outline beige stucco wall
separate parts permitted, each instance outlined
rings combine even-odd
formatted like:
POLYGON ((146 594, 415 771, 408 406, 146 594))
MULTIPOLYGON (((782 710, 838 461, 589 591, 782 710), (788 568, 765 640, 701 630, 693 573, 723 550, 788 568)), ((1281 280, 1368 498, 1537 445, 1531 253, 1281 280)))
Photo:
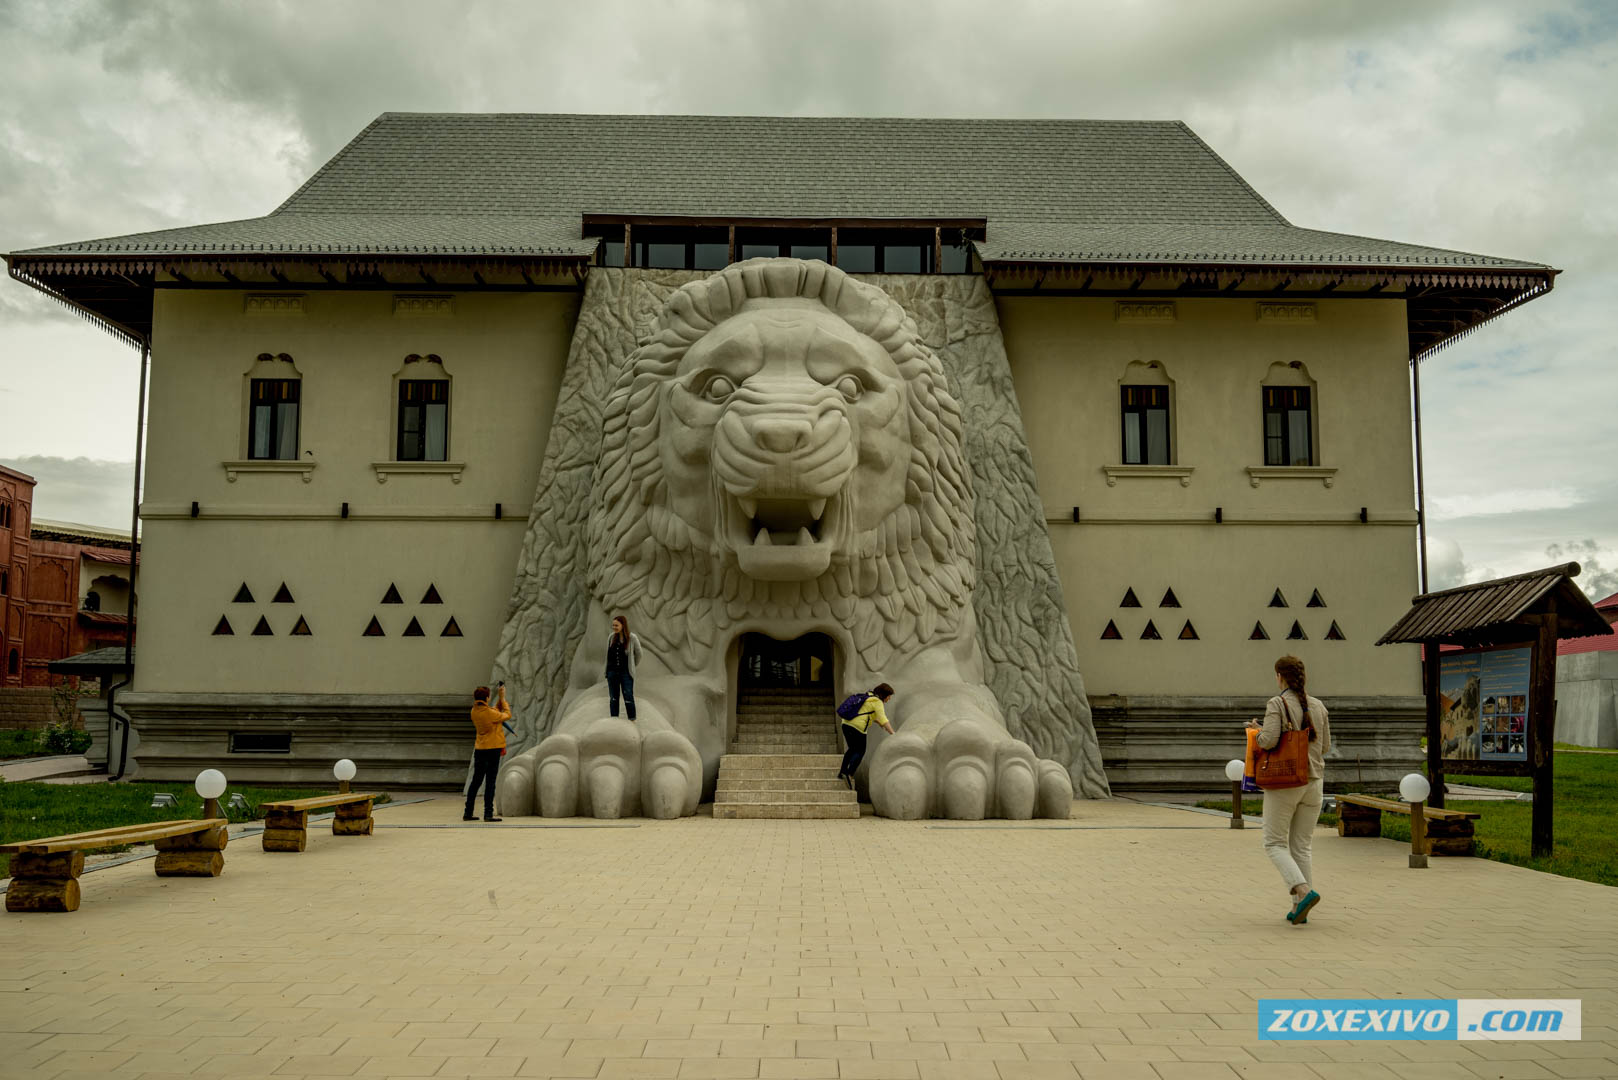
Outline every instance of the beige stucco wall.
POLYGON ((136 689, 143 692, 457 693, 488 678, 575 318, 578 298, 570 293, 457 294, 451 315, 395 316, 393 293, 309 292, 300 315, 247 315, 242 292, 161 290, 156 294, 140 597, 141 641, 136 689), (466 465, 458 483, 449 475, 390 475, 381 483, 372 464, 393 458, 394 378, 409 353, 437 353, 451 377, 449 459, 466 465), (290 354, 303 380, 299 447, 316 466, 307 474, 240 472, 232 483, 224 464, 244 457, 244 376, 261 352, 290 354), (386 637, 361 636, 372 614, 380 617, 386 637), (419 617, 426 637, 400 637, 411 616, 419 617), (308 619, 312 637, 288 636, 299 614, 308 619), (250 636, 260 615, 268 617, 274 637, 250 636), (397 584, 403 605, 379 604, 389 584, 397 584), (443 605, 419 604, 428 584, 437 586, 443 605), (241 583, 249 584, 255 604, 231 603, 241 583), (229 617, 235 636, 212 635, 220 614, 229 617), (270 603, 283 580, 296 602, 270 603), (464 637, 439 636, 452 614, 464 637))
POLYGON ((1001 297, 1000 317, 1087 687, 1091 695, 1229 695, 1262 693, 1274 684, 1266 673, 1275 656, 1290 651, 1306 659, 1313 688, 1324 694, 1393 695, 1420 693, 1416 649, 1371 646, 1418 591, 1405 316, 1402 301, 1319 300, 1312 320, 1261 324, 1253 300, 1177 300, 1172 321, 1121 320, 1113 301, 1075 298, 1001 297), (1315 387, 1317 464, 1335 470, 1329 488, 1320 476, 1252 479, 1246 467, 1263 465, 1261 387, 1275 364, 1301 361, 1315 387), (1173 384, 1173 463, 1194 470, 1188 477, 1107 476, 1103 467, 1122 461, 1118 387, 1132 361, 1158 361, 1173 384), (1109 618, 1117 622, 1123 641, 1099 640, 1109 618), (1159 602, 1171 586, 1183 607, 1161 610, 1159 602), (1262 620, 1272 640, 1248 641, 1256 620, 1262 620), (1291 606, 1284 611, 1267 607, 1278 586, 1291 606), (1149 617, 1165 640, 1139 640, 1149 617), (1310 640, 1284 640, 1296 618, 1310 640), (1323 640, 1334 618, 1348 640, 1323 640), (1177 640, 1188 618, 1200 640, 1177 640), (1130 587, 1143 607, 1118 607, 1130 587), (1316 588, 1328 607, 1305 608, 1316 588), (1363 506, 1372 524, 1358 523, 1363 506), (1218 507, 1226 523, 1212 523, 1218 507))

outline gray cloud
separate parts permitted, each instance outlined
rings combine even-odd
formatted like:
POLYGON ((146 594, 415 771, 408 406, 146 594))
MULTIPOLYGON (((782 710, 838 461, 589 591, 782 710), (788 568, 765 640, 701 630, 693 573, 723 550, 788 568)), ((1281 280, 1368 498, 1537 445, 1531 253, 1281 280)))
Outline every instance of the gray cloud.
MULTIPOLYGON (((1611 463, 1618 458, 1618 343, 1606 308, 1617 286, 1618 208, 1609 187, 1618 170, 1618 9, 1604 3, 1393 2, 1299 5, 1260 0, 1132 5, 942 2, 919 6, 851 2, 457 4, 347 0, 343 3, 21 2, 0 5, 0 35, 9 76, 0 93, 0 245, 8 249, 267 213, 382 110, 699 112, 850 115, 1184 118, 1295 224, 1547 261, 1568 271, 1554 291, 1429 360, 1423 372, 1427 474, 1435 539, 1457 544, 1457 563, 1513 572, 1541 564, 1548 545, 1589 539, 1603 552, 1618 551, 1611 463), (1531 493, 1513 513, 1508 492, 1531 493)), ((130 357, 11 281, 0 284, 0 426, 13 452, 111 457, 133 442, 130 357), (64 386, 97 393, 95 426, 64 429, 40 403, 58 399, 64 386)))
POLYGON ((33 507, 34 518, 78 523, 125 530, 129 528, 134 467, 132 461, 112 461, 44 456, 20 456, 0 461, 7 466, 33 476, 37 482, 33 507))

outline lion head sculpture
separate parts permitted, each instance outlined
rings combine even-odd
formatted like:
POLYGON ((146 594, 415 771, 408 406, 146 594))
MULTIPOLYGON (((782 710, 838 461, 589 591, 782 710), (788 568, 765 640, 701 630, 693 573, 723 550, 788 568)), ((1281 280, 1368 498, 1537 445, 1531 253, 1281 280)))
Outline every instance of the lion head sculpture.
POLYGON ((851 630, 855 646, 874 669, 901 643, 922 644, 957 625, 971 590, 974 564, 970 477, 962 452, 960 411, 937 358, 921 341, 913 321, 889 295, 821 262, 761 259, 743 262, 676 290, 653 331, 629 359, 606 403, 590 526, 591 586, 608 610, 638 610, 646 619, 638 624, 669 648, 709 639, 714 629, 747 617, 831 618, 851 630))

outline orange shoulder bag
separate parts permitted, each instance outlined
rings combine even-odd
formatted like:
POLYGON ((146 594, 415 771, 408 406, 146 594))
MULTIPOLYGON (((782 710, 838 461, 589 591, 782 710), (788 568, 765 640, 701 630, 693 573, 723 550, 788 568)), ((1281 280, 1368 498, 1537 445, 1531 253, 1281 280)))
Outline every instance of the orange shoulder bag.
POLYGON ((1262 789, 1285 789, 1306 785, 1309 781, 1309 735, 1306 730, 1286 728, 1291 719, 1284 697, 1279 697, 1283 728, 1276 746, 1271 749, 1255 748, 1254 781, 1262 789))

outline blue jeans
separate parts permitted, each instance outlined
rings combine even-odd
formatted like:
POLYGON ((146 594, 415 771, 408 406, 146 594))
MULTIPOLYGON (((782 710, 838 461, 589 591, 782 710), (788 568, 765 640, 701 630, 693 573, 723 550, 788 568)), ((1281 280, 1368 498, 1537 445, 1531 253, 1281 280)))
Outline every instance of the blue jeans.
POLYGON ((849 725, 841 724, 840 729, 847 747, 839 772, 839 777, 855 775, 866 751, 868 732, 861 732, 849 725))
POLYGON ((633 691, 634 683, 633 677, 626 673, 608 672, 606 676, 609 690, 610 704, 610 715, 616 718, 619 714, 619 699, 621 691, 627 713, 627 718, 631 721, 636 720, 636 710, 633 691))

